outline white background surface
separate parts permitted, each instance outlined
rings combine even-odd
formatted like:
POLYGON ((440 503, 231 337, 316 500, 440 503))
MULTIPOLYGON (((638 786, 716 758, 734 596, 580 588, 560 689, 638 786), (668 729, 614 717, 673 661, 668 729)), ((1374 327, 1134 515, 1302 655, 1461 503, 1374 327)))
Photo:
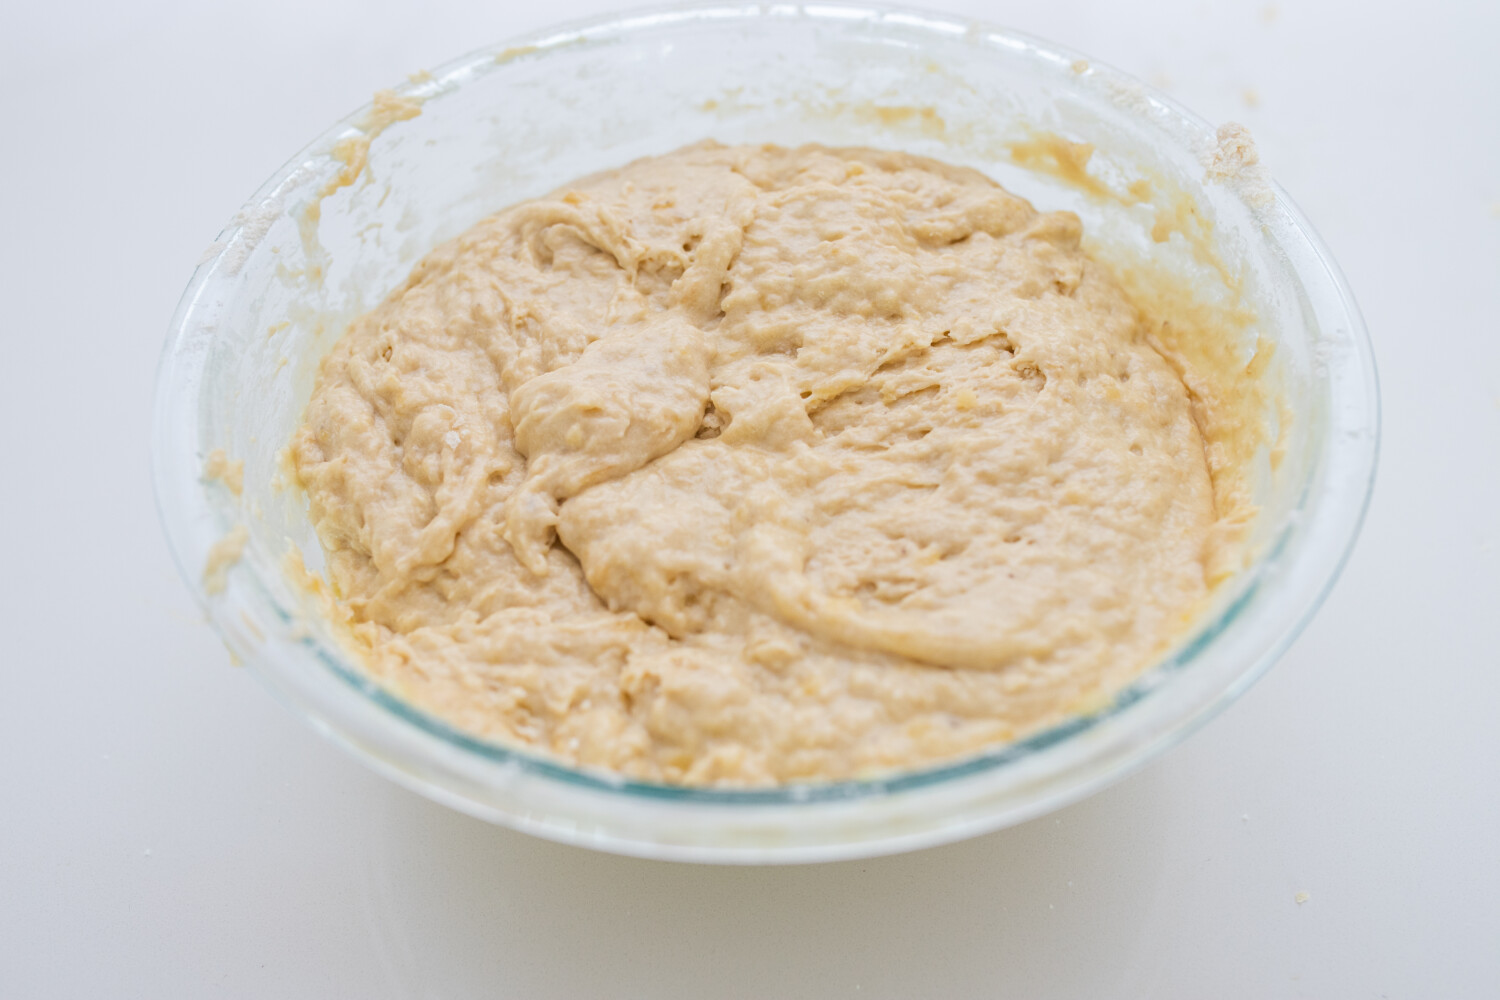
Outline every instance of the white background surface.
POLYGON ((146 452, 152 372, 173 307, 204 247, 262 180, 325 127, 407 73, 523 31, 609 7, 598 2, 262 3, 4 4, 0 12, 0 312, 4 341, 0 722, 0 997, 835 997, 1472 998, 1500 996, 1500 53, 1500 4, 1142 2, 944 3, 1071 46, 1157 84, 1209 119, 1249 123, 1273 172, 1318 226, 1348 275, 1375 342, 1386 401, 1382 468, 1366 528, 1339 587, 1285 659, 1238 704, 1169 756, 1102 794, 1040 821, 950 847, 868 862, 762 870, 694 867, 615 858, 540 842, 447 811, 378 779, 316 736, 231 665, 174 573, 152 509, 146 452))

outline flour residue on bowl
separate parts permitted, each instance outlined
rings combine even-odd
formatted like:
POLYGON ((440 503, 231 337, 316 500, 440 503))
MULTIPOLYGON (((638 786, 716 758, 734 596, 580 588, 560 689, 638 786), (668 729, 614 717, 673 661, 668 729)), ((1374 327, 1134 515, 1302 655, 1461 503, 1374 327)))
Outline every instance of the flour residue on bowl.
POLYGON ((223 448, 212 449, 204 462, 203 477, 205 481, 222 483, 234 496, 238 497, 242 495, 244 483, 244 460, 230 458, 223 448))
POLYGON ((229 571, 241 558, 249 538, 248 528, 242 523, 237 523, 209 547, 202 574, 203 591, 209 595, 218 595, 226 589, 229 571))

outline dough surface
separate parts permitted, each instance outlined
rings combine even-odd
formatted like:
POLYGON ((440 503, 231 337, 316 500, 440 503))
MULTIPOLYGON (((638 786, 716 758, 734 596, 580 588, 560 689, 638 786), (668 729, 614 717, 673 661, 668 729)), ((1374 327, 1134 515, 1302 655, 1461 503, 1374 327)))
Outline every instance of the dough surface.
POLYGON ((1026 735, 1096 703, 1156 660, 1203 609, 1216 510, 1205 450, 1182 379, 1150 344, 1143 319, 1110 275, 1080 249, 1081 225, 1072 213, 1040 213, 978 173, 903 154, 867 150, 700 145, 592 177, 501 212, 431 253, 379 307, 354 322, 324 361, 291 454, 325 552, 337 609, 369 670, 399 695, 475 734, 651 781, 745 786, 844 778, 928 764, 1026 735))

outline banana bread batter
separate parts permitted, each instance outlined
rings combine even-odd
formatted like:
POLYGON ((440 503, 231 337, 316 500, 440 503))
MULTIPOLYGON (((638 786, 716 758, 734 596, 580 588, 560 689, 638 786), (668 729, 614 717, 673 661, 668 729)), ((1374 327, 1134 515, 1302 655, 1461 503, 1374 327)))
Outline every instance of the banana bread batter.
POLYGON ((647 780, 729 786, 844 778, 934 762, 1022 736, 1097 702, 1158 658, 1202 610, 1221 532, 1205 450, 1182 379, 1151 344, 1146 323, 1109 273, 1080 250, 1081 225, 1072 213, 1041 213, 978 173, 907 155, 867 150, 701 145, 592 177, 501 212, 431 253, 379 307, 355 322, 323 362, 292 456, 324 548, 336 605, 368 670, 401 696, 471 733, 647 780))

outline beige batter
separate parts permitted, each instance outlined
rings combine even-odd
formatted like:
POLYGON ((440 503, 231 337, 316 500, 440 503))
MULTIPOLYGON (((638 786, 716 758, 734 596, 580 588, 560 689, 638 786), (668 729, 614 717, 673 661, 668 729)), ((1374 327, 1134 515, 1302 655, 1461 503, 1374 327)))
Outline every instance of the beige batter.
POLYGON ((646 779, 693 784, 757 784, 846 777, 920 765, 1016 738, 1098 702, 1158 657, 1202 609, 1223 540, 1205 450, 1182 378, 1151 345, 1150 327, 1107 272, 1080 249, 1080 222, 1070 213, 1040 213, 978 173, 911 156, 860 149, 719 147, 708 143, 603 174, 501 212, 429 255, 382 305, 354 323, 323 363, 292 457, 326 553, 335 602, 371 672, 404 697, 473 733, 646 779))

